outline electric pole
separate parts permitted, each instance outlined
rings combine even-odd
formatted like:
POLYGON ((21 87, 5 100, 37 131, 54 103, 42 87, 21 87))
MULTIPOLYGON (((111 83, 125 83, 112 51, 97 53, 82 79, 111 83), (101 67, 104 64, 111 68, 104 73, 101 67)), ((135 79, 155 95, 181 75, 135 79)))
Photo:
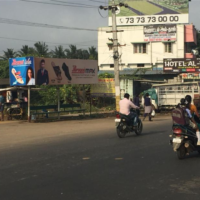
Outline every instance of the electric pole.
POLYGON ((123 3, 115 4, 114 0, 112 1, 112 5, 106 6, 101 6, 98 8, 106 10, 111 10, 112 14, 112 31, 108 31, 107 33, 113 32, 113 53, 114 65, 114 69, 115 87, 116 105, 116 110, 119 111, 120 92, 120 88, 119 71, 119 58, 118 45, 117 32, 123 32, 117 30, 116 19, 116 12, 118 9, 118 7, 123 7, 121 6, 128 7, 128 5, 123 3))

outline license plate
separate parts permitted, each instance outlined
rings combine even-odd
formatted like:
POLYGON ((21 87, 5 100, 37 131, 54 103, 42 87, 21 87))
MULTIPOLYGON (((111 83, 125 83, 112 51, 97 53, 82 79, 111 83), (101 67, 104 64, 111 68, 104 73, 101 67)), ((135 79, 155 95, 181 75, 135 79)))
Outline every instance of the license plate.
POLYGON ((115 119, 115 122, 120 122, 122 120, 120 119, 115 119))
POLYGON ((178 138, 173 138, 173 143, 181 143, 182 141, 182 139, 178 138))

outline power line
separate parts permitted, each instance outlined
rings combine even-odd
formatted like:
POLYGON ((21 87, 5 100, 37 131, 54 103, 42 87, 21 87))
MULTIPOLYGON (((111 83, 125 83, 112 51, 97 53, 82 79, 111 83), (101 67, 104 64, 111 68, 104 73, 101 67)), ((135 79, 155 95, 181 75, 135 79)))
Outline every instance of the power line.
POLYGON ((47 24, 37 23, 25 21, 20 20, 16 20, 4 18, 0 18, 0 23, 9 24, 21 25, 26 26, 36 27, 51 28, 61 29, 76 30, 92 31, 99 31, 96 29, 88 29, 84 28, 72 27, 60 26, 47 24))
POLYGON ((87 4, 83 5, 81 4, 69 3, 67 6, 66 4, 68 3, 69 2, 64 2, 65 4, 61 4, 48 2, 43 2, 28 0, 18 0, 20 1, 28 3, 38 3, 42 4, 55 5, 60 6, 73 7, 88 8, 97 8, 97 6, 91 5, 85 5, 87 4), (75 5, 72 5, 73 4, 75 5))
MULTIPOLYGON (((32 40, 28 40, 16 38, 2 37, 0 35, 0 39, 13 40, 23 41, 30 42, 37 42, 39 41, 32 40)), ((63 43, 57 43, 45 41, 43 42, 51 44, 63 45, 63 46, 67 45, 71 45, 72 44, 63 43)), ((76 43, 72 45, 78 45, 82 43, 85 43, 83 42, 79 42, 81 43, 76 43)), ((87 42, 89 42, 96 41, 98 40, 94 40, 90 41, 84 41, 87 42)), ((92 46, 90 45, 85 45, 87 44, 83 45, 85 44, 79 46, 92 46)))

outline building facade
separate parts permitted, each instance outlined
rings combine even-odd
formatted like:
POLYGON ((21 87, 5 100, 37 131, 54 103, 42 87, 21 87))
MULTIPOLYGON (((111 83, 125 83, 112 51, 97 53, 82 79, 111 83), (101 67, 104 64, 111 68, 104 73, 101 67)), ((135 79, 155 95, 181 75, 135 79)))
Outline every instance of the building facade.
MULTIPOLYGON (((186 25, 182 24, 176 24, 176 32, 174 35, 173 40, 171 39, 167 40, 167 36, 163 41, 150 38, 148 42, 147 40, 144 31, 145 26, 128 26, 118 27, 118 30, 122 30, 124 32, 118 32, 118 40, 119 62, 119 69, 121 73, 128 70, 133 71, 137 69, 162 70, 163 68, 163 58, 195 58, 195 56, 190 52, 197 46, 196 31, 195 27, 191 24, 186 25)), ((103 27, 98 29, 98 60, 99 70, 108 71, 114 71, 113 58, 113 53, 112 32, 112 27, 103 27)))

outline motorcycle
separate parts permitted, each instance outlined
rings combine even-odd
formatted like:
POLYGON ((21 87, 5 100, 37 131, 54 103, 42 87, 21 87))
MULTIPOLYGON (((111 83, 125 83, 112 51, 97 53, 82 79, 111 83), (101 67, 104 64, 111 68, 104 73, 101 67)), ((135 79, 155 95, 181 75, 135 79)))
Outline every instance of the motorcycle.
MULTIPOLYGON (((141 119, 139 117, 139 112, 138 114, 135 110, 134 112, 138 116, 134 118, 135 123, 133 124, 135 124, 133 127, 131 119, 126 115, 120 114, 122 113, 117 112, 116 116, 115 123, 117 134, 119 138, 123 138, 125 137, 127 133, 135 132, 137 136, 141 134, 143 129, 143 125, 141 119), (136 122, 137 117, 139 119, 136 122)), ((133 111, 132 109, 131 111, 133 111)))
POLYGON ((172 129, 173 134, 168 136, 172 139, 170 139, 170 143, 173 147, 173 150, 176 152, 179 159, 183 159, 186 155, 187 153, 187 155, 194 151, 198 151, 199 154, 200 152, 200 146, 197 146, 197 142, 196 131, 189 127, 185 127, 181 125, 174 125, 173 124, 172 129))

